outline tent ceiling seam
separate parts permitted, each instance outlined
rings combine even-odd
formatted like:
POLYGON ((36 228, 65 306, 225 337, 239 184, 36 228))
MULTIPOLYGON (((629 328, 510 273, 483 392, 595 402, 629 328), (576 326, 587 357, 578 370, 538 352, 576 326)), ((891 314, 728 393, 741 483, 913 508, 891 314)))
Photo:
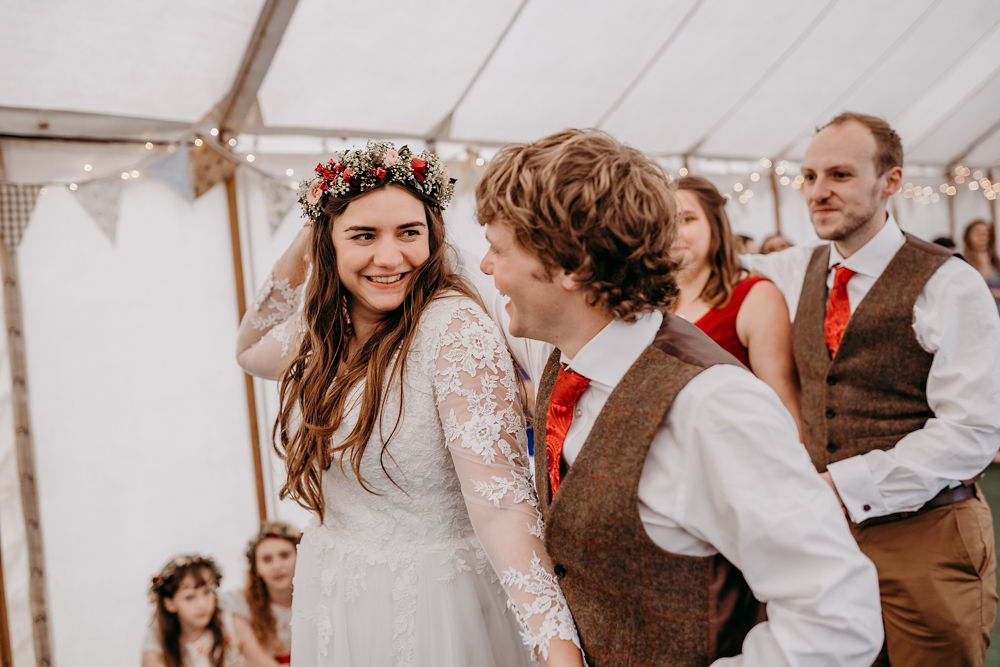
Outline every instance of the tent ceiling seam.
MULTIPOLYGON (((830 104, 820 115, 818 119, 814 119, 814 127, 826 122, 835 111, 843 106, 843 102, 852 92, 858 88, 878 70, 883 60, 911 36, 911 32, 928 18, 931 13, 943 0, 934 0, 924 11, 921 15, 908 25, 899 35, 877 58, 873 60, 873 64, 851 83, 841 94, 834 103, 830 104)), ((801 140, 810 134, 813 128, 807 128, 772 156, 776 159, 785 159, 787 153, 801 140)))
POLYGON ((513 26, 521 15, 529 0, 523 0, 516 10, 512 15, 507 24, 449 111, 423 138, 428 141, 437 140, 448 140, 446 135, 450 135, 451 121, 455 113, 464 101, 485 70, 492 60, 509 33, 513 26))
POLYGON ((697 0, 691 7, 672 32, 622 92, 599 118, 594 127, 600 128, 605 124, 612 113, 614 113, 631 94, 635 88, 648 74, 651 69, 659 60, 668 47, 677 39, 686 25, 704 4, 704 0, 697 0))
POLYGON ((792 43, 775 60, 748 90, 717 120, 715 124, 706 131, 703 136, 682 153, 689 154, 696 154, 703 144, 726 122, 736 114, 737 110, 756 94, 758 90, 777 70, 787 59, 823 21, 836 4, 836 0, 829 0, 826 5, 792 43))

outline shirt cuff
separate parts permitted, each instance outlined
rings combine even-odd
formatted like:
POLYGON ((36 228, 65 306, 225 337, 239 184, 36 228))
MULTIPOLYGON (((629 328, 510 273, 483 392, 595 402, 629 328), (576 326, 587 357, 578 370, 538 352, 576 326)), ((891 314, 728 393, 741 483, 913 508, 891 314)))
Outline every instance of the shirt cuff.
POLYGON ((866 462, 862 456, 854 456, 828 465, 828 470, 843 504, 847 510, 850 520, 856 524, 870 518, 890 514, 889 510, 872 478, 866 462))

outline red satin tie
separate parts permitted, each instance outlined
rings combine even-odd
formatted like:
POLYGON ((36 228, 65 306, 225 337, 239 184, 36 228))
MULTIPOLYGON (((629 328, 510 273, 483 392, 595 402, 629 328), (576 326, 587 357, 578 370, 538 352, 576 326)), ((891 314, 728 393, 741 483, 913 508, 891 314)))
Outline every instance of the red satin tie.
POLYGON ((846 285, 855 272, 850 269, 840 265, 835 265, 836 270, 833 287, 830 292, 827 307, 824 329, 826 343, 832 357, 835 355, 850 316, 850 307, 846 285))
POLYGON ((550 400, 546 418, 546 442, 547 464, 551 493, 555 494, 560 484, 560 468, 563 444, 572 420, 574 408, 580 396, 589 384, 590 380, 563 365, 557 377, 550 400))

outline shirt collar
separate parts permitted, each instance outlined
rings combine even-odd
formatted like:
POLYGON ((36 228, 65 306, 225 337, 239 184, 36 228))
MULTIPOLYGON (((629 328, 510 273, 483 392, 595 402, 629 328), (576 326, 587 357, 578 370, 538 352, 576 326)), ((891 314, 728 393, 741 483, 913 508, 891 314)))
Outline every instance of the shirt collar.
POLYGON ((642 352, 653 340, 663 320, 663 315, 659 312, 648 312, 638 315, 636 321, 631 323, 618 319, 614 319, 584 345, 572 360, 563 353, 560 360, 568 365, 571 369, 595 382, 611 387, 616 386, 642 352))
POLYGON ((891 260, 905 242, 905 237, 891 214, 888 214, 886 223, 879 232, 860 249, 846 259, 841 256, 834 243, 830 244, 829 268, 839 264, 851 269, 855 274, 861 274, 876 278, 880 276, 891 260))

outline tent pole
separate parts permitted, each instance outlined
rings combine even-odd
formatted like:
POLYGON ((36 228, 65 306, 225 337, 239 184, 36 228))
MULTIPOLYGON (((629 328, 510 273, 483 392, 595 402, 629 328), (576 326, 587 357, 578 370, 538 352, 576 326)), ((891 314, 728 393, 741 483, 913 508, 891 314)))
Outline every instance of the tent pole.
POLYGON ((44 558, 30 418, 25 350, 22 336, 21 303, 16 253, 0 240, 0 261, 3 277, 4 313, 7 326, 7 341, 12 383, 12 400, 16 455, 24 520, 29 570, 29 600, 32 617, 33 635, 37 665, 44 667, 52 666, 51 645, 48 625, 44 558))
POLYGON ((771 186, 773 200, 775 223, 775 234, 781 234, 782 230, 780 208, 780 193, 776 175, 772 166, 769 170, 769 178, 771 186))
MULTIPOLYGON (((230 228, 230 233, 238 314, 238 322, 242 320, 246 310, 246 299, 244 285, 243 265, 239 226, 236 175, 235 171, 225 178, 230 228)), ((259 520, 263 524, 267 519, 267 511, 263 479, 263 472, 256 400, 252 376, 244 372, 244 384, 247 403, 248 416, 259 520)))
MULTIPOLYGON (((9 627, 9 622, 6 601, 6 591, 2 559, 2 539, 0 539, 0 664, 3 667, 12 667, 12 654, 9 627)), ((0 152, 0 180, 6 179, 5 167, 3 161, 2 152, 0 152)))
POLYGON ((955 197, 953 196, 946 195, 947 199, 948 219, 948 235, 954 242, 955 238, 956 229, 955 210, 955 197))
POLYGON ((12 655, 9 631, 9 626, 6 601, 6 594, 3 570, 2 557, 2 552, 0 552, 0 664, 3 667, 12 667, 12 655))
MULTIPOLYGON (((995 230, 997 226, 997 209, 996 198, 992 199, 988 199, 988 203, 990 212, 990 218, 991 224, 995 230)), ((994 183, 994 172, 992 168, 987 168, 987 178, 990 183, 994 183)))
MULTIPOLYGON (((39 667, 52 666, 51 642, 48 621, 44 557, 30 417, 25 349, 22 334, 21 299, 16 251, 11 249, 0 238, 0 272, 2 276, 4 310, 11 379, 11 396, 14 432, 14 445, 24 520, 28 569, 29 606, 32 618, 32 630, 36 662, 39 667)), ((0 178, 6 177, 2 156, 0 152, 0 178)), ((5 639, 9 639, 6 612, 3 619, 5 639)))

